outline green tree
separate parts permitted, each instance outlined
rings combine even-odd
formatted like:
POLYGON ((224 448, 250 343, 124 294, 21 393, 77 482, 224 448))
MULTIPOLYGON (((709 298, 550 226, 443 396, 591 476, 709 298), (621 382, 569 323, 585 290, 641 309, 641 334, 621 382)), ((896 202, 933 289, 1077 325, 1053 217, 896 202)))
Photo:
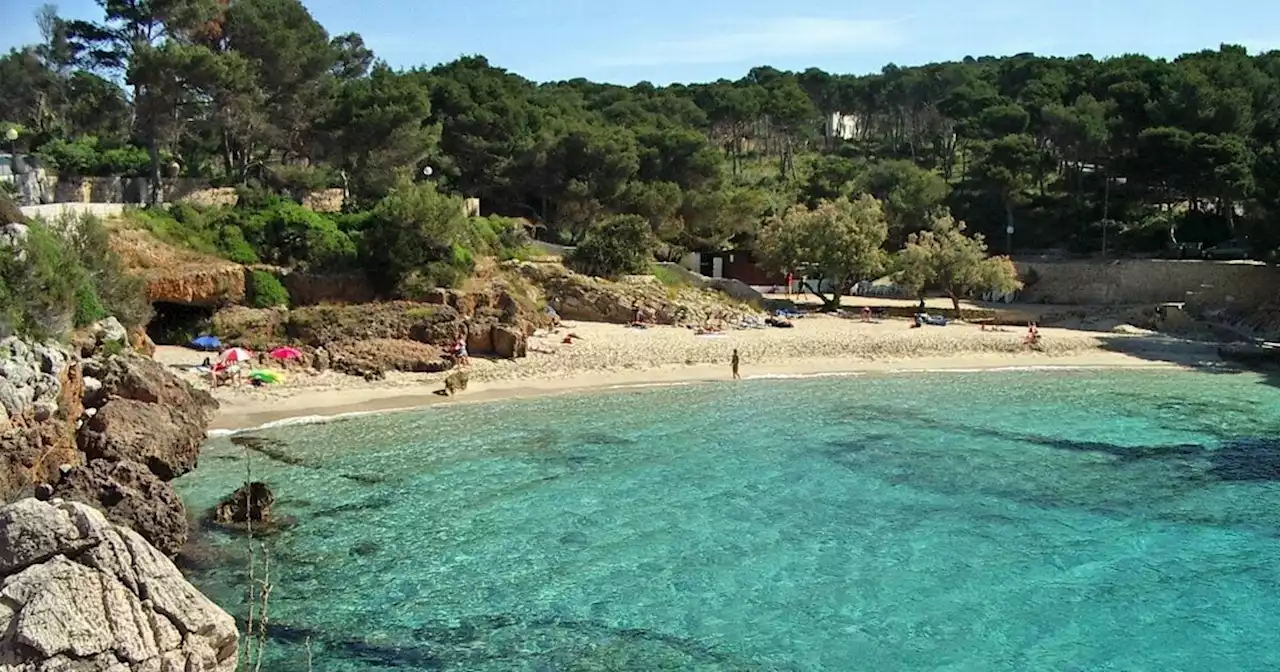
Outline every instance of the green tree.
POLYGON ((761 230, 757 243, 757 250, 763 263, 774 271, 782 273, 800 272, 818 284, 805 287, 822 300, 826 311, 839 308, 841 298, 858 282, 876 277, 886 269, 886 257, 883 247, 888 235, 888 223, 880 203, 870 195, 854 200, 842 198, 832 202, 825 202, 812 209, 799 204, 772 220, 761 230), (823 283, 830 283, 829 295, 821 291, 823 283))
POLYGON ((453 285, 471 270, 473 262, 468 246, 474 243, 474 232, 465 214, 461 199, 441 193, 430 183, 413 183, 403 179, 374 208, 364 227, 363 254, 372 277, 386 293, 408 295, 429 287, 453 285))
POLYGON ((950 186, 938 174, 921 168, 909 161, 903 160, 873 162, 860 177, 857 184, 860 191, 870 194, 882 202, 890 228, 889 242, 892 247, 904 245, 907 234, 929 227, 937 215, 945 209, 944 203, 950 192, 950 186))
POLYGON ((584 239, 573 251, 566 261, 573 269, 581 273, 599 277, 616 278, 623 275, 646 273, 654 259, 656 241, 646 220, 638 215, 616 215, 606 218, 590 230, 584 239))
POLYGON ((895 260, 897 282, 922 296, 925 290, 933 289, 944 292, 952 301, 953 308, 958 314, 960 298, 987 291, 1002 293, 1012 292, 1021 288, 1016 269, 1007 256, 988 257, 986 243, 980 234, 970 237, 965 234, 965 225, 946 215, 938 218, 930 229, 911 234, 906 245, 895 260))

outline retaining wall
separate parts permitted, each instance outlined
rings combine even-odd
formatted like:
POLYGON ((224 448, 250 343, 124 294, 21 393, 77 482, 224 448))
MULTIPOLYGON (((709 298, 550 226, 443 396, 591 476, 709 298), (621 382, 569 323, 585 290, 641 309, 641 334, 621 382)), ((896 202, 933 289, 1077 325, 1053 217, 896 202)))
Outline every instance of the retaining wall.
POLYGON ((1275 299, 1280 285, 1280 270, 1259 262, 1224 262, 1189 260, 1117 260, 1105 261, 1015 262, 1023 277, 1033 270, 1037 280, 1021 292, 1019 302, 1100 305, 1146 304, 1170 302, 1187 302, 1199 305, 1250 310, 1275 299))

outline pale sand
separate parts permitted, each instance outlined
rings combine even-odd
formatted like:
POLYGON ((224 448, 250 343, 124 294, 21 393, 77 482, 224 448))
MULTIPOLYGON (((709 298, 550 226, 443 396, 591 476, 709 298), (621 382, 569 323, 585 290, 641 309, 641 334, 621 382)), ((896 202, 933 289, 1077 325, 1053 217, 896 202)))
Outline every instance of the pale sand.
MULTIPOLYGON (((743 378, 872 372, 1048 366, 1071 367, 1118 367, 1192 365, 1215 359, 1212 346, 1170 339, 1043 328, 1042 353, 1024 347, 1025 330, 983 331, 974 325, 954 323, 946 327, 908 328, 907 320, 885 320, 873 323, 827 316, 811 316, 795 320, 793 329, 730 330, 720 337, 703 337, 683 328, 653 327, 644 330, 600 323, 567 323, 554 334, 532 337, 528 358, 513 361, 473 358, 469 389, 450 400, 434 394, 446 374, 390 373, 384 381, 372 382, 336 373, 293 372, 283 385, 215 389, 221 409, 211 428, 221 430, 247 428, 290 418, 379 411, 446 403, 472 402, 595 388, 730 380, 730 352, 739 349, 743 378), (582 337, 570 345, 560 342, 568 332, 582 337)), ((197 364, 207 355, 179 348, 161 347, 155 356, 166 364, 197 364)), ((195 385, 207 386, 205 379, 188 374, 195 385)))

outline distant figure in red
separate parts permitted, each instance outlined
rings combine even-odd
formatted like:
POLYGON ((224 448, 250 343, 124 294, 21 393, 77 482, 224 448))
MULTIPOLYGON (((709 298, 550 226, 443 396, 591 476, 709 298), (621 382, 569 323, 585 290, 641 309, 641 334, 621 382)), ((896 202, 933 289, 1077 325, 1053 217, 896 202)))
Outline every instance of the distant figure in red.
POLYGON ((1038 343, 1040 339, 1038 328, 1035 322, 1030 322, 1028 328, 1028 332, 1025 339, 1025 344, 1030 345, 1034 345, 1038 343))
POLYGON ((789 272, 786 277, 786 296, 789 298, 791 295, 791 290, 794 279, 793 273, 789 272))
POLYGON ((466 334, 460 331, 453 347, 452 352, 458 366, 469 366, 469 356, 466 344, 466 334))

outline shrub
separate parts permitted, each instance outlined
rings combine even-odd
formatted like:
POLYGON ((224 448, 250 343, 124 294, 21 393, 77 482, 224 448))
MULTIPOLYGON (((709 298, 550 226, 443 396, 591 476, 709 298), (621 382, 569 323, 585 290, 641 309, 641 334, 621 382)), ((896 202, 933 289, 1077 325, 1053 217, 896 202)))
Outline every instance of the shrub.
POLYGON ((440 193, 430 184, 416 184, 405 181, 394 188, 373 210, 365 224, 363 243, 365 261, 372 277, 384 291, 420 293, 433 286, 452 286, 472 270, 474 261, 468 245, 474 245, 479 235, 465 216, 461 199, 440 193))
POLYGON ((121 259, 110 247, 108 231, 98 218, 90 216, 85 216, 73 221, 64 223, 63 229, 69 246, 87 277, 89 287, 102 307, 103 314, 94 320, 110 315, 116 317, 126 328, 145 325, 152 316, 151 306, 146 296, 146 285, 144 279, 127 273, 121 259))
POLYGON ((76 327, 83 327, 88 326, 104 318, 108 315, 91 282, 86 280, 76 288, 75 299, 74 323, 76 327))
POLYGON ((643 217, 636 215, 617 215, 608 218, 591 229, 584 239, 565 260, 577 272, 595 276, 612 278, 630 274, 641 274, 647 272, 652 261, 655 243, 649 224, 643 217))
POLYGON ((355 261, 357 252, 354 242, 334 221, 290 201, 280 201, 270 208, 245 217, 242 224, 244 236, 255 248, 260 259, 265 262, 288 266, 325 267, 346 267, 355 261))
POLYGON ((290 298, 286 289, 276 276, 266 271, 260 270, 254 270, 250 273, 247 290, 249 305, 256 308, 288 307, 290 298))
POLYGON ((8 318, 14 332, 41 338, 57 338, 67 331, 75 318, 77 293, 84 279, 83 270, 62 240, 42 223, 36 222, 30 225, 20 254, 0 254, 0 280, 7 289, 9 296, 8 318))

